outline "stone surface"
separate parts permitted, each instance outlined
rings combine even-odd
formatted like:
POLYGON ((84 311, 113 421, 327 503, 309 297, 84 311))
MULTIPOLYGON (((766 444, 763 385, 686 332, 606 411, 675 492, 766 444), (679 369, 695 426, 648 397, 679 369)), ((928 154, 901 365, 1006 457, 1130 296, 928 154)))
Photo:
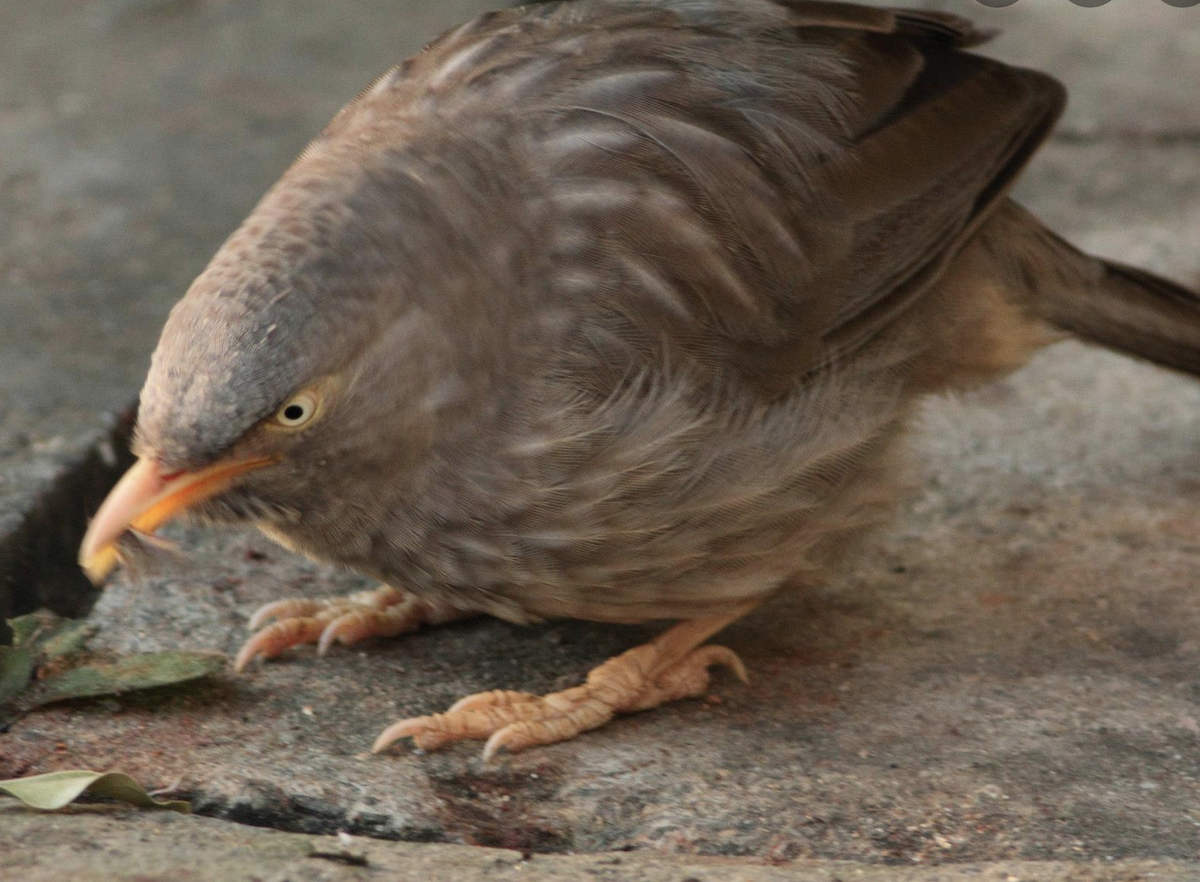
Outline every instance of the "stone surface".
POLYGON ((430 879, 463 882, 559 882, 576 879, 597 882, 968 882, 1187 882, 1196 878, 1200 865, 1166 861, 1126 861, 1083 864, 1016 862, 911 868, 869 867, 842 862, 806 861, 779 866, 746 859, 678 857, 643 854, 558 856, 531 855, 509 850, 426 844, 420 845, 279 833, 172 814, 138 814, 107 806, 81 806, 59 815, 36 814, 0 803, 0 826, 7 834, 0 842, 0 879, 27 882, 59 882, 66 877, 81 882, 144 882, 186 879, 195 882, 225 882, 232 879, 260 879, 275 882, 345 882, 384 878, 405 882, 430 879))
MULTIPOLYGON (((1075 344, 1063 344, 1008 381, 961 400, 931 402, 915 440, 917 491, 892 528, 866 545, 841 581, 806 595, 783 598, 722 636, 745 657, 755 677, 749 688, 719 677, 713 702, 689 702, 620 721, 576 741, 482 765, 476 744, 433 754, 364 755, 374 735, 396 717, 440 709, 463 693, 499 686, 544 690, 572 684, 596 662, 655 633, 566 622, 528 630, 480 620, 315 658, 306 650, 203 687, 43 710, 0 737, 0 778, 70 767, 121 768, 156 786, 179 780, 201 812, 284 829, 461 842, 546 851, 634 848, 667 852, 892 862, 1194 858, 1200 855, 1200 603, 1193 588, 1200 556, 1200 384, 1075 344)), ((466 8, 264 2, 63 3, 37 19, 14 4, 0 8, 0 48, 17 61, 0 70, 0 180, 15 211, 0 216, 0 296, 7 318, 0 332, 0 390, 10 398, 0 425, 30 439, 6 474, 57 474, 37 448, 76 444, 97 410, 117 408, 135 388, 166 306, 310 133, 377 71, 466 8)), ((1016 35, 994 45, 1006 57, 1055 70, 1077 96, 1065 133, 1037 158, 1017 194, 1055 227, 1085 247, 1189 279, 1200 270, 1200 112, 1172 58, 1200 69, 1195 30, 1177 25, 1190 12, 1155 3, 1083 9, 1063 0, 994 11, 960 2, 943 6, 1010 25, 1016 35)), ((293 559, 258 536, 175 531, 195 561, 188 575, 112 587, 93 613, 102 645, 124 651, 176 646, 234 651, 250 610, 267 599, 353 590, 361 580, 293 559)))

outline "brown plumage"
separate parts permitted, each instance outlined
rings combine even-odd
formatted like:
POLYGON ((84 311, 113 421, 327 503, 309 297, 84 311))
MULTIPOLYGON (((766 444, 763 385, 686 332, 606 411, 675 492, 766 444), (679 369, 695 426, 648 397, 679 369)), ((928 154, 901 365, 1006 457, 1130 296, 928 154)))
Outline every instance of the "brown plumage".
POLYGON ((94 521, 81 558, 98 578, 114 563, 113 545, 129 526, 147 533, 181 509, 217 520, 250 520, 289 547, 369 573, 391 588, 338 602, 285 601, 261 611, 251 624, 281 618, 250 641, 237 664, 304 642, 344 642, 479 612, 523 623, 556 616, 629 623, 669 617, 688 621, 593 672, 587 685, 543 699, 512 692, 476 696, 454 712, 395 725, 377 744, 409 734, 427 748, 458 737, 490 737, 488 752, 568 737, 613 715, 704 690, 708 664, 740 665, 728 650, 697 645, 777 591, 831 578, 849 543, 889 513, 899 493, 904 427, 921 395, 973 386, 1018 367, 1035 350, 1069 332, 1175 368, 1200 374, 1200 299, 1166 280, 1078 253, 1004 195, 1061 112, 1064 91, 1053 79, 968 53, 985 36, 955 16, 793 0, 580 0, 490 14, 456 29, 371 85, 333 120, 237 230, 170 315, 141 398, 136 466, 94 521))

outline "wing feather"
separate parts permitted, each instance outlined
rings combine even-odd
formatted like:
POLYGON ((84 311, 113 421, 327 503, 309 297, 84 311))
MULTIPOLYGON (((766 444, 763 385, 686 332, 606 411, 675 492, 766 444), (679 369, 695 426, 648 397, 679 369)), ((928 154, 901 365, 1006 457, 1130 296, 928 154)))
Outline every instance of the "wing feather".
POLYGON ((496 142, 495 175, 526 169, 538 176, 530 189, 548 204, 555 233, 548 245, 551 281, 616 336, 658 343, 635 347, 641 358, 688 358, 720 379, 731 373, 770 398, 792 387, 816 368, 849 357, 921 298, 970 234, 992 212, 1063 108, 1063 90, 1053 79, 965 52, 989 36, 964 20, 942 13, 790 0, 579 0, 490 15, 451 33, 343 112, 323 137, 340 138, 388 111, 407 120, 410 149, 419 150, 423 133, 445 156, 448 132, 473 144, 496 142))

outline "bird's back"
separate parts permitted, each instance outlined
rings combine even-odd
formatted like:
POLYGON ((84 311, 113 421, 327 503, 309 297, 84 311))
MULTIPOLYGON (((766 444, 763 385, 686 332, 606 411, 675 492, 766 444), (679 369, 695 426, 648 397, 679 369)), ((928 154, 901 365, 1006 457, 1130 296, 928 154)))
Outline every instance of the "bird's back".
MULTIPOLYGON (((524 227, 520 248, 537 251, 518 293, 500 283, 461 295, 506 315, 557 314, 534 365, 514 372, 500 424, 456 442, 424 510, 409 497, 399 518, 437 526, 387 556, 403 573, 356 561, 379 575, 513 618, 561 614, 615 620, 707 613, 771 591, 788 578, 817 579, 849 538, 883 516, 897 492, 896 442, 912 397, 905 385, 943 318, 926 295, 989 213, 1062 108, 1062 90, 1053 80, 966 53, 982 36, 956 17, 823 3, 720 0, 670 3, 578 1, 488 15, 451 32, 364 91, 310 148, 317 155, 380 150, 394 167, 409 164, 442 227, 491 228, 524 227), (920 316, 933 322, 930 334, 913 327, 920 316)), ((425 305, 434 312, 455 306, 443 295, 425 305)), ((465 235, 492 247, 493 236, 465 235)))
POLYGON ((953 16, 824 3, 723 0, 696 2, 576 2, 485 15, 441 38, 414 59, 381 78, 336 118, 316 146, 369 142, 374 131, 389 131, 396 163, 436 154, 456 187, 503 191, 515 178, 523 190, 532 235, 540 237, 551 296, 600 310, 620 334, 646 337, 702 367, 746 381, 769 397, 785 391, 807 372, 850 352, 912 306, 995 205, 1055 119, 1063 103, 1062 87, 1044 75, 1009 67, 962 51, 984 36, 953 16))

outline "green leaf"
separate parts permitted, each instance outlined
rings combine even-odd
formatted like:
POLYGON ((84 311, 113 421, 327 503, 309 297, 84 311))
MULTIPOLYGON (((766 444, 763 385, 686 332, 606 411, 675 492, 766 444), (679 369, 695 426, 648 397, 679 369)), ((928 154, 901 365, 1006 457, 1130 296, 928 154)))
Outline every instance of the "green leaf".
POLYGON ((33 657, 26 649, 4 646, 0 646, 0 705, 21 692, 28 684, 33 676, 35 666, 33 657))
POLYGON ((63 619, 45 610, 11 619, 7 623, 14 633, 13 647, 27 650, 37 660, 54 658, 79 650, 95 631, 95 627, 82 620, 63 619))
POLYGON ((17 648, 29 648, 37 635, 52 626, 56 619, 51 613, 41 611, 6 620, 13 633, 13 646, 17 648))
POLYGON ((80 650, 97 629, 83 620, 65 620, 43 635, 38 636, 37 647, 40 655, 47 659, 54 659, 80 650))
POLYGON ((133 655, 108 663, 85 664, 41 681, 22 698, 22 704, 30 708, 68 699, 120 694, 125 692, 175 684, 210 675, 223 669, 226 662, 225 656, 217 653, 166 651, 133 655))
POLYGON ((150 796, 141 785, 127 775, 114 772, 104 773, 85 770, 67 770, 29 777, 0 781, 0 791, 9 794, 31 807, 46 810, 57 810, 70 803, 86 791, 94 795, 112 798, 141 808, 170 810, 186 814, 190 813, 190 803, 181 800, 159 801, 150 796))

